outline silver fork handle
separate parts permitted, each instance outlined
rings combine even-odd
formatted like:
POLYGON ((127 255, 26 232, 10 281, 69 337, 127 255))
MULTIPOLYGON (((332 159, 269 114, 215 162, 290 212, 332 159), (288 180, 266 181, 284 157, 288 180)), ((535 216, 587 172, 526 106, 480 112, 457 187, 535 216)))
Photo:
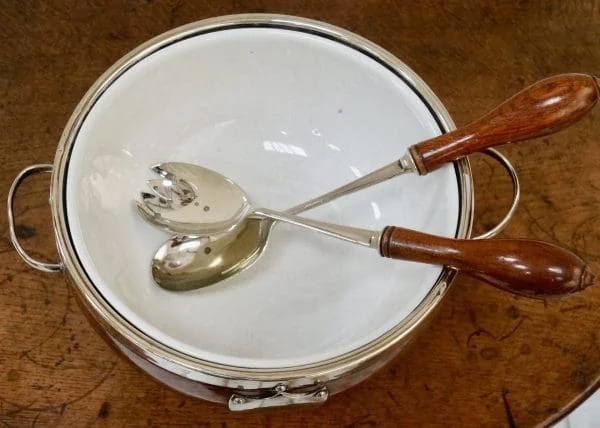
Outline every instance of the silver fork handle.
POLYGON ((351 182, 337 188, 325 194, 321 195, 303 203, 286 210, 286 213, 294 214, 298 214, 305 211, 327 203, 341 197, 365 188, 388 180, 395 177, 403 174, 417 171, 412 157, 408 152, 402 158, 376 170, 351 182))

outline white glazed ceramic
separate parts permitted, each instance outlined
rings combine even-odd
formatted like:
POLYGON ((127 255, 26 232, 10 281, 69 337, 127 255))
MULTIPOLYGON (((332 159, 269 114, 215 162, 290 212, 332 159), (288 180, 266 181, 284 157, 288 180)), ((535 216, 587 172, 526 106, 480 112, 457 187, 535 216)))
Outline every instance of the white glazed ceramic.
MULTIPOLYGON (((258 14, 222 17, 191 24, 156 37, 121 59, 90 88, 68 122, 57 150, 52 179, 51 203, 62 268, 67 272, 86 313, 130 359, 160 381, 195 397, 228 402, 232 410, 320 401, 363 380, 398 353, 419 330, 445 294, 455 272, 439 267, 380 258, 373 251, 282 224, 276 226, 264 255, 253 267, 212 287, 185 293, 168 292, 155 285, 149 272, 152 255, 169 236, 145 223, 136 213, 133 202, 151 174, 149 167, 157 162, 180 161, 201 164, 227 176, 242 186, 256 204, 278 209, 287 209, 401 157, 410 145, 454 128, 449 115, 429 88, 401 61, 365 39, 331 25, 294 17, 258 14)), ((314 218, 365 228, 398 225, 445 236, 469 237, 473 210, 471 174, 465 159, 423 177, 408 174, 305 213, 314 218)), ((16 182, 33 171, 49 171, 51 166, 35 166, 21 173, 16 182)), ((29 262, 32 266, 51 272, 59 267, 29 262)))
MULTIPOLYGON (((107 89, 88 114, 76 139, 67 172, 67 216, 80 260, 101 294, 119 313, 148 335, 170 347, 208 361, 247 367, 287 367, 322 361, 364 345, 391 329, 417 306, 440 275, 441 267, 382 259, 371 251, 281 224, 275 228, 267 253, 250 269, 215 286, 188 293, 173 293, 157 287, 152 281, 149 267, 154 252, 169 235, 150 227, 136 214, 132 203, 151 174, 148 166, 165 161, 191 162, 216 170, 241 185, 257 206, 287 208, 329 190, 400 157, 410 145, 441 133, 429 110, 410 87, 382 65, 351 48, 316 35, 271 28, 241 28, 215 32, 175 43, 136 64, 107 89)), ((360 227, 380 229, 393 224, 453 237, 457 228, 459 199, 455 169, 450 165, 426 177, 404 176, 311 211, 310 217, 360 227)))

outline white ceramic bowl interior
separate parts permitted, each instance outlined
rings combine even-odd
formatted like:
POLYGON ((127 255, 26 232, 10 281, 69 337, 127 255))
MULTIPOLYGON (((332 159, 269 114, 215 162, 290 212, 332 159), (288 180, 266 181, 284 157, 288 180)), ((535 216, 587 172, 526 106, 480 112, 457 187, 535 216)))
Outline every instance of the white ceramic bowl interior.
MULTIPOLYGON (((114 82, 91 109, 76 138, 68 165, 66 185, 66 210, 72 239, 83 267, 101 294, 122 316, 148 336, 191 356, 218 363, 249 368, 280 368, 323 361, 365 345, 395 326, 421 302, 441 273, 441 267, 383 259, 376 252, 283 224, 275 226, 265 255, 249 269, 217 285, 192 292, 176 293, 162 290, 151 280, 150 263, 156 249, 170 236, 144 222, 134 210, 133 201, 152 175, 148 166, 159 162, 180 161, 201 164, 229 177, 243 187, 256 205, 283 210, 349 181, 400 157, 411 144, 441 133, 429 109, 410 86, 384 66, 353 48, 314 34, 275 28, 239 28, 215 31, 178 41, 137 63, 114 82)), ((454 166, 447 166, 427 176, 406 175, 308 212, 309 217, 360 227, 379 229, 391 224, 454 237, 459 217, 459 190, 454 166)))

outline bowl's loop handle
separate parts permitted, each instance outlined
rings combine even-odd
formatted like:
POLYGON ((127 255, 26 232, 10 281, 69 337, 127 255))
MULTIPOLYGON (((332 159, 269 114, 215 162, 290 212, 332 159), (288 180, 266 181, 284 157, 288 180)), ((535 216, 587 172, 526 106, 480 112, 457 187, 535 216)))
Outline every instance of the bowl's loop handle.
POLYGON ((23 169, 17 176, 10 187, 7 204, 9 229, 10 238, 12 243, 20 257, 30 266, 38 270, 45 272, 60 272, 62 269, 62 264, 58 263, 48 263, 39 261, 29 256, 20 244, 16 233, 13 209, 14 199, 15 193, 22 182, 31 175, 36 174, 41 172, 52 173, 53 166, 48 164, 36 164, 23 169))
POLYGON ((516 211, 520 198, 520 185, 518 176, 514 168, 507 158, 495 149, 491 148, 486 148, 482 153, 491 157, 500 163, 502 166, 509 174, 513 184, 513 201, 507 213, 504 217, 495 227, 484 233, 472 238, 473 239, 487 239, 495 237, 505 229, 516 211))

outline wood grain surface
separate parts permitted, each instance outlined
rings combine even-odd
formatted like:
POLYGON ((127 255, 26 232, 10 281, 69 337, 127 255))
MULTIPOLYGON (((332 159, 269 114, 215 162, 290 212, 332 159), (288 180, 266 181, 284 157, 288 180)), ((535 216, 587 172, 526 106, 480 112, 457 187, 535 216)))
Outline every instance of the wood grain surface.
MULTIPOLYGON (((600 374, 600 283, 563 300, 542 301, 518 298, 466 277, 458 277, 430 327, 394 362, 363 383, 331 399, 321 408, 254 414, 231 414, 222 406, 191 399, 163 387, 116 354, 87 323, 62 275, 42 274, 26 267, 10 246, 5 215, 0 217, 0 426, 199 426, 222 427, 247 426, 537 426, 557 420, 596 388, 600 374)), ((0 137, 2 165, 0 196, 5 199, 12 178, 28 164, 51 162, 63 127, 85 90, 112 63, 139 43, 176 26, 207 17, 240 12, 271 12, 292 14, 323 20, 350 29, 390 50, 417 71, 439 96, 459 125, 469 123, 530 83, 555 73, 578 72, 600 76, 600 4, 597 0, 497 1, 428 0, 407 2, 377 0, 225 1, 123 0, 73 1, 0 0, 0 137)), ((523 192, 521 206, 504 236, 535 238, 557 243, 579 253, 600 273, 600 111, 596 110, 569 130, 525 144, 503 147, 503 152, 515 163, 522 181, 523 192)), ((33 178, 20 192, 17 205, 18 231, 27 249, 40 257, 55 258, 48 206, 48 177, 33 178)), ((511 183, 498 166, 480 155, 474 155, 477 207, 476 233, 491 226, 501 218, 510 201, 511 183)))

